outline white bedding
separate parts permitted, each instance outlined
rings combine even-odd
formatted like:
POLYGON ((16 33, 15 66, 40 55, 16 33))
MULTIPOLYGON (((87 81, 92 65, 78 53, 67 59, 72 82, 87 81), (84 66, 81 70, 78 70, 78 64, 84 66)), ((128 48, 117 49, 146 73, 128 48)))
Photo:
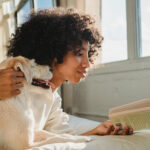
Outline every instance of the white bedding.
MULTIPOLYGON (((90 142, 84 143, 82 143, 82 146, 84 150, 150 150, 150 130, 145 130, 137 132, 130 136, 94 136, 94 140, 90 142)), ((69 115, 70 119, 69 123, 70 127, 74 129, 76 134, 80 134, 87 131, 92 129, 101 123, 98 122, 89 120, 73 116, 69 115)), ((34 150, 69 150, 67 149, 76 150, 81 150, 81 144, 68 142, 66 143, 47 144, 46 145, 39 147, 31 149, 34 150)))
MULTIPOLYGON (((132 135, 128 136, 94 136, 96 140, 86 143, 86 148, 83 150, 150 150, 150 130, 142 130, 138 132, 136 132, 132 135)), ((73 116, 70 116, 70 123, 69 121, 70 127, 74 128, 77 134, 79 134, 83 132, 85 132, 95 127, 101 123, 98 122, 89 120, 73 116)))

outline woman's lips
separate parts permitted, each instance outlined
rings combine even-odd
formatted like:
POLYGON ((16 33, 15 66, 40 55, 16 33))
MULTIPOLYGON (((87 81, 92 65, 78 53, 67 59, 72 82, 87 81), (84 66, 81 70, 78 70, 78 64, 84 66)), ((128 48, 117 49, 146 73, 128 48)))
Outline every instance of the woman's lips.
POLYGON ((81 77, 85 78, 87 74, 88 73, 84 72, 78 71, 78 72, 81 76, 81 77))

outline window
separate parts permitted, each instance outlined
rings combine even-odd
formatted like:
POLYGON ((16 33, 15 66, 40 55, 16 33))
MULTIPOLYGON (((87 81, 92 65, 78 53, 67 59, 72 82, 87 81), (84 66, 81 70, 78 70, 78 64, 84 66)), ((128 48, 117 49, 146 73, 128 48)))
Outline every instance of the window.
POLYGON ((150 13, 150 1, 144 0, 135 0, 131 1, 121 0, 117 0, 112 2, 111 0, 101 0, 101 18, 102 28, 101 26, 103 37, 104 35, 104 42, 102 46, 102 63, 107 63, 114 62, 122 60, 124 60, 123 62, 128 61, 126 60, 132 61, 130 60, 134 61, 136 60, 141 61, 145 59, 150 61, 150 37, 150 27, 149 29, 150 23, 149 19, 150 13))
POLYGON ((150 18, 149 20, 150 12, 150 1, 146 0, 142 0, 140 1, 141 15, 141 41, 142 39, 141 44, 142 44, 141 48, 142 46, 141 55, 142 57, 146 56, 150 56, 150 18))
POLYGON ((35 0, 34 3, 35 10, 42 9, 52 8, 53 6, 53 1, 51 0, 42 0, 44 1, 39 0, 35 0))
MULTIPOLYGON (((28 0, 23 6, 17 13, 17 25, 19 26, 27 20, 31 11, 31 9, 33 9, 37 11, 37 10, 41 9, 52 8, 54 6, 53 2, 54 4, 54 0, 28 0)), ((16 0, 18 4, 22 2, 21 0, 16 0)))
POLYGON ((127 59, 127 36, 126 17, 126 1, 124 0, 114 0, 116 1, 108 0, 102 0, 102 15, 101 13, 102 21, 102 34, 104 37, 104 41, 102 47, 102 63, 106 63, 116 61, 123 60, 127 59))
POLYGON ((17 14, 17 22, 18 26, 19 26, 26 21, 28 16, 29 16, 30 12, 30 8, 31 10, 30 5, 30 1, 27 1, 26 3, 17 14))

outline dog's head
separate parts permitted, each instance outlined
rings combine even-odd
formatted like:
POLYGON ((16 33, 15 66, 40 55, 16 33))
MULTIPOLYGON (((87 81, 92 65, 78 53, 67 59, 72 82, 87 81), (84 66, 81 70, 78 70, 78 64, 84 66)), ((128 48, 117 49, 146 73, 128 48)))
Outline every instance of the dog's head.
POLYGON ((16 70, 21 70, 23 72, 27 82, 31 83, 33 78, 37 78, 45 80, 48 80, 52 78, 52 73, 48 70, 50 70, 49 66, 39 65, 36 64, 34 60, 30 60, 21 56, 17 56, 19 57, 13 57, 9 58, 1 63, 0 65, 0 69, 10 68, 14 68, 16 70))
POLYGON ((52 74, 50 70, 50 67, 45 65, 40 65, 36 64, 34 60, 30 60, 30 64, 32 72, 33 79, 34 78, 46 80, 50 80, 52 78, 52 74))

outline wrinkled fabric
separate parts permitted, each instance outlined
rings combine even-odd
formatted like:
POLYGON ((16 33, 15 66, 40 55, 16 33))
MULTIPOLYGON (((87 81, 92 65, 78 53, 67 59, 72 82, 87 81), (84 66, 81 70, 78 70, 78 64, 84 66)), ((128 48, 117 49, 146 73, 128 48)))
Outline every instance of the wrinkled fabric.
POLYGON ((7 150, 11 149, 14 150, 22 150, 26 147, 30 147, 30 149, 39 149, 43 150, 43 148, 49 150, 53 149, 58 150, 63 150, 82 149, 84 146, 84 142, 92 140, 90 137, 82 136, 77 136, 73 135, 73 130, 69 128, 68 123, 69 116, 61 110, 61 99, 56 90, 53 94, 51 88, 47 89, 37 86, 33 86, 31 83, 33 78, 45 80, 49 80, 52 76, 52 72, 51 74, 48 66, 37 65, 34 61, 19 56, 19 57, 10 58, 6 60, 0 64, 0 69, 10 68, 11 67, 15 69, 20 69, 24 74, 26 79, 24 82, 24 86, 21 90, 21 94, 15 97, 0 101, 0 149, 7 150))
POLYGON ((68 133, 72 134, 74 133, 73 129, 69 128, 68 124, 69 118, 69 116, 64 112, 63 111, 61 107, 61 101, 62 101, 60 96, 59 95, 57 91, 55 91, 53 95, 54 95, 54 98, 53 107, 52 107, 47 120, 46 124, 44 128, 44 130, 46 130, 50 132, 61 134, 64 133, 68 133))

